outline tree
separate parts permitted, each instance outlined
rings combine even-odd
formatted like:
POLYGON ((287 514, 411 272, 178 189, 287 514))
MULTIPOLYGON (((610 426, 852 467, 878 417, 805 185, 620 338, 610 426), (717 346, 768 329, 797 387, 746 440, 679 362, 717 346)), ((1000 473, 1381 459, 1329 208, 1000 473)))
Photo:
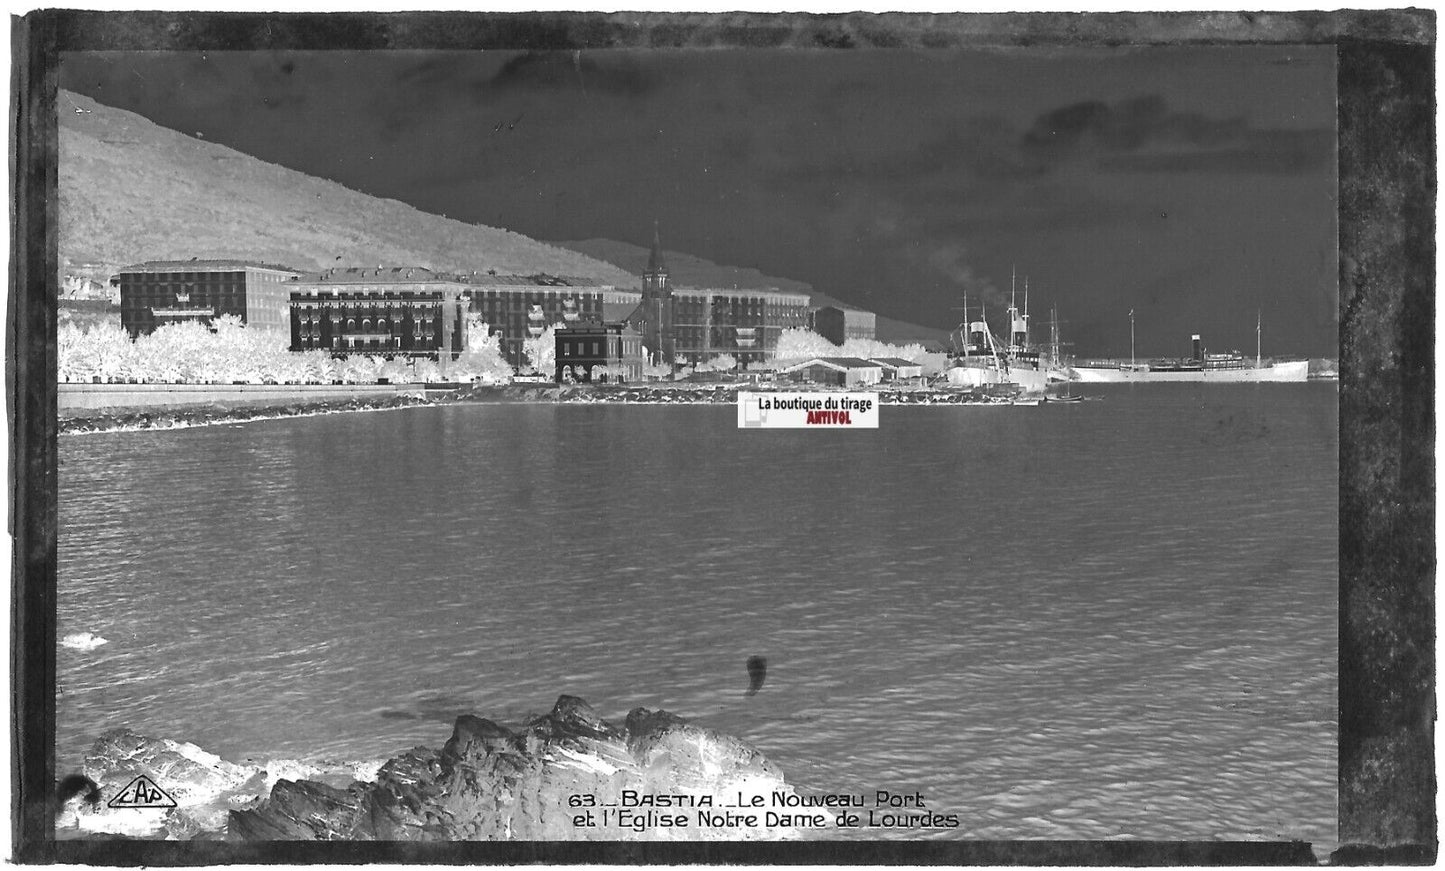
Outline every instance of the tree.
POLYGON ((733 355, 727 354, 721 354, 711 360, 711 369, 722 372, 730 371, 738 367, 738 361, 733 355))
POLYGON ((546 328, 539 336, 525 339, 522 346, 524 355, 534 370, 545 375, 550 375, 555 370, 555 331, 557 327, 562 326, 560 322, 546 328))
POLYGON ((135 348, 127 332, 116 324, 95 325, 86 331, 70 324, 60 326, 57 332, 57 374, 60 381, 88 382, 98 377, 103 381, 128 379, 136 377, 140 362, 135 348))
POLYGON ((478 316, 473 315, 467 322, 467 351, 458 357, 452 366, 457 378, 490 382, 509 382, 513 373, 511 365, 507 364, 500 351, 499 336, 492 334, 489 325, 478 316))
POLYGON ((813 331, 802 328, 784 329, 780 334, 774 352, 775 359, 788 360, 827 356, 838 356, 842 353, 839 348, 827 339, 813 331))
POLYGON ((642 373, 644 377, 661 379, 664 378, 671 378, 673 375, 673 367, 665 363, 645 363, 642 367, 642 373))

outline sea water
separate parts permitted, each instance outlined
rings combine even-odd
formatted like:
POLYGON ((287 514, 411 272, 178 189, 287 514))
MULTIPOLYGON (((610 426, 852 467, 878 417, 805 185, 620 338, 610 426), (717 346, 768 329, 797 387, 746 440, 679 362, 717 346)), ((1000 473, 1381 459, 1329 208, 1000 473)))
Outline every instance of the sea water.
POLYGON ((170 431, 67 435, 60 442, 58 635, 103 638, 106 643, 59 648, 57 767, 75 771, 93 739, 115 726, 191 742, 230 759, 378 759, 416 745, 441 746, 456 715, 471 712, 514 727, 572 693, 619 721, 633 707, 663 708, 757 745, 803 793, 919 794, 933 812, 958 815, 959 829, 867 831, 867 837, 955 838, 1335 839, 1338 399, 1335 384, 1099 386, 1087 402, 1029 407, 883 407, 877 431, 738 430, 732 406, 462 405, 263 421, 170 431), (748 657, 767 657, 765 685, 748 696, 748 657))

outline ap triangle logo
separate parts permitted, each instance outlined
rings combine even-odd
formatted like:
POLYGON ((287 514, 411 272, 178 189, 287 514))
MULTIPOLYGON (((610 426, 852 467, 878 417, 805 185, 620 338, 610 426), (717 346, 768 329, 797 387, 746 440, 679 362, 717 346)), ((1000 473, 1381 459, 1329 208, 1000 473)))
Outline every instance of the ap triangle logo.
POLYGON ((112 799, 107 803, 107 807, 119 809, 155 808, 173 808, 178 805, 171 796, 161 789, 145 774, 136 777, 112 799))

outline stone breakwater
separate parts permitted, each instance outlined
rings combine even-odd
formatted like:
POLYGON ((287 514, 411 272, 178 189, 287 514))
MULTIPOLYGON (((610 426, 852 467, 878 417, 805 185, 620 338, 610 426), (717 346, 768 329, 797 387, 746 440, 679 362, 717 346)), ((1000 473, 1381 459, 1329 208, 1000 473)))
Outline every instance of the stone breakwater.
POLYGON ((58 420, 61 434, 168 429, 235 423, 274 418, 401 408, 432 404, 429 400, 415 396, 400 395, 372 398, 354 398, 339 400, 299 400, 260 405, 215 403, 210 405, 164 408, 91 410, 58 420))
MULTIPOLYGON (((801 391, 843 392, 839 389, 805 384, 765 386, 729 384, 705 385, 667 384, 663 385, 573 386, 514 385, 503 388, 481 388, 461 393, 456 399, 463 401, 560 403, 666 404, 736 404, 738 392, 801 391)), ((970 389, 922 388, 892 389, 874 384, 849 388, 853 392, 878 393, 880 405, 961 405, 1008 404, 1019 398, 1021 392, 1012 385, 1000 385, 970 389)))
POLYGON ((621 729, 602 719, 581 699, 562 695, 551 712, 514 731, 470 714, 457 718, 450 740, 438 751, 420 746, 387 761, 374 771, 363 763, 290 764, 292 771, 277 772, 258 765, 230 763, 191 745, 118 731, 103 736, 87 758, 84 772, 100 786, 102 797, 97 809, 68 810, 58 832, 176 839, 453 841, 458 840, 729 840, 798 838, 797 828, 735 810, 762 800, 785 805, 796 795, 779 770, 758 751, 736 738, 694 725, 668 712, 634 708, 621 729), (108 807, 142 775, 174 801, 175 807, 145 809, 108 807))
MULTIPOLYGON (((544 403, 665 405, 670 404, 736 404, 738 391, 797 390, 829 390, 809 385, 773 388, 750 385, 668 385, 656 386, 522 386, 465 388, 457 393, 429 398, 407 395, 339 400, 296 400, 287 402, 235 404, 222 403, 174 407, 92 409, 73 411, 59 420, 59 433, 68 434, 174 429, 308 415, 392 409, 460 402, 483 403, 544 403)), ((878 392, 880 405, 972 405, 1007 404, 1017 398, 1017 391, 979 389, 969 390, 924 388, 890 389, 873 386, 854 388, 856 392, 878 392)))

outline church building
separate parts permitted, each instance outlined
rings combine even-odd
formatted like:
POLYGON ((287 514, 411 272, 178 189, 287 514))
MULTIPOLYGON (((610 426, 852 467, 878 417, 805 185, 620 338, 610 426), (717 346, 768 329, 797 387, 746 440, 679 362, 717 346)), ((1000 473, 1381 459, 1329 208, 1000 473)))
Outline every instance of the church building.
POLYGON ((627 320, 628 324, 641 335, 649 363, 673 366, 676 360, 676 344, 674 327, 675 313, 675 301, 660 243, 660 236, 655 221, 654 228, 654 239, 647 267, 642 276, 642 301, 627 320))

